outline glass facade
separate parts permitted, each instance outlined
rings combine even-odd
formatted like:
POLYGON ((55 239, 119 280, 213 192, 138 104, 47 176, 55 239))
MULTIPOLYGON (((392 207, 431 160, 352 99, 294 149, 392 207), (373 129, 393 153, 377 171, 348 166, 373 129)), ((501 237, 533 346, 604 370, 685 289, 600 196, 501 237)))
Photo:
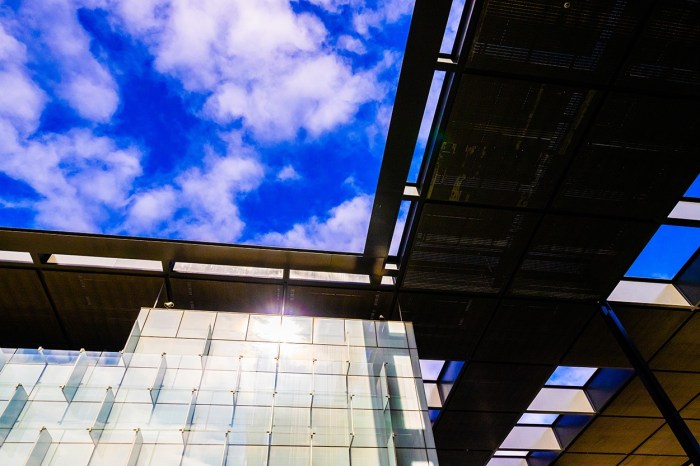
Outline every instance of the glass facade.
POLYGON ((244 465, 295 466, 300 465, 438 466, 411 323, 177 310, 143 309, 122 352, 59 351, 42 349, 0 349, 0 465, 244 465))

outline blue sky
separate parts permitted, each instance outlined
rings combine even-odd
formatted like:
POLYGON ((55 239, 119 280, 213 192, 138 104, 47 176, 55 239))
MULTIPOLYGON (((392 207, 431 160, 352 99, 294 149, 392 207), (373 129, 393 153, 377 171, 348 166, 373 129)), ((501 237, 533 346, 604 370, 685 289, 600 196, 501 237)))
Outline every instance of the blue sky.
POLYGON ((362 251, 413 4, 406 0, 48 0, 0 1, 0 226, 296 247, 332 250, 362 251))

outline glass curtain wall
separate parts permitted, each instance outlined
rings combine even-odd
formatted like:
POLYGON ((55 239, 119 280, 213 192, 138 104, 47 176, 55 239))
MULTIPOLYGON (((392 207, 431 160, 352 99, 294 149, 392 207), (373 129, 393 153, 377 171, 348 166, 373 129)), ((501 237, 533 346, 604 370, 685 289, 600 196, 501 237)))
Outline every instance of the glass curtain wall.
POLYGON ((0 349, 0 465, 234 465, 305 466, 309 465, 416 466, 438 466, 411 323, 178 310, 142 309, 123 352, 58 351, 43 349, 0 349))

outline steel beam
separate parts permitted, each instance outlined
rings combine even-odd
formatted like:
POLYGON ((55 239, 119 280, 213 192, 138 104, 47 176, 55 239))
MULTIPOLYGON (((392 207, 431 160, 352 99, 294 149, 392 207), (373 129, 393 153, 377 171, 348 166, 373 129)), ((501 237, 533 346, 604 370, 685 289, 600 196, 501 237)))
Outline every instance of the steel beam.
POLYGON ((603 302, 600 306, 602 315, 608 327, 635 370, 637 375, 671 429, 673 433, 693 464, 700 465, 700 446, 687 425, 656 378, 609 303, 603 302))

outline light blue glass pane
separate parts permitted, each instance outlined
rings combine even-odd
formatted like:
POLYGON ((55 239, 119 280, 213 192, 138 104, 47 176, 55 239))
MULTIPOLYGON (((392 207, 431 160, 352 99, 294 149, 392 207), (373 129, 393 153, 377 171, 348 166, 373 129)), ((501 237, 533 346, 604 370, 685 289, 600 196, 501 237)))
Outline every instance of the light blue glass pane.
POLYGON ((598 368, 563 366, 559 366, 554 372, 545 385, 552 385, 571 386, 582 387, 590 378, 597 369, 598 368))
POLYGON ((627 272, 625 276, 630 277, 665 279, 672 279, 691 257, 700 246, 700 228, 665 225, 662 225, 627 272))

